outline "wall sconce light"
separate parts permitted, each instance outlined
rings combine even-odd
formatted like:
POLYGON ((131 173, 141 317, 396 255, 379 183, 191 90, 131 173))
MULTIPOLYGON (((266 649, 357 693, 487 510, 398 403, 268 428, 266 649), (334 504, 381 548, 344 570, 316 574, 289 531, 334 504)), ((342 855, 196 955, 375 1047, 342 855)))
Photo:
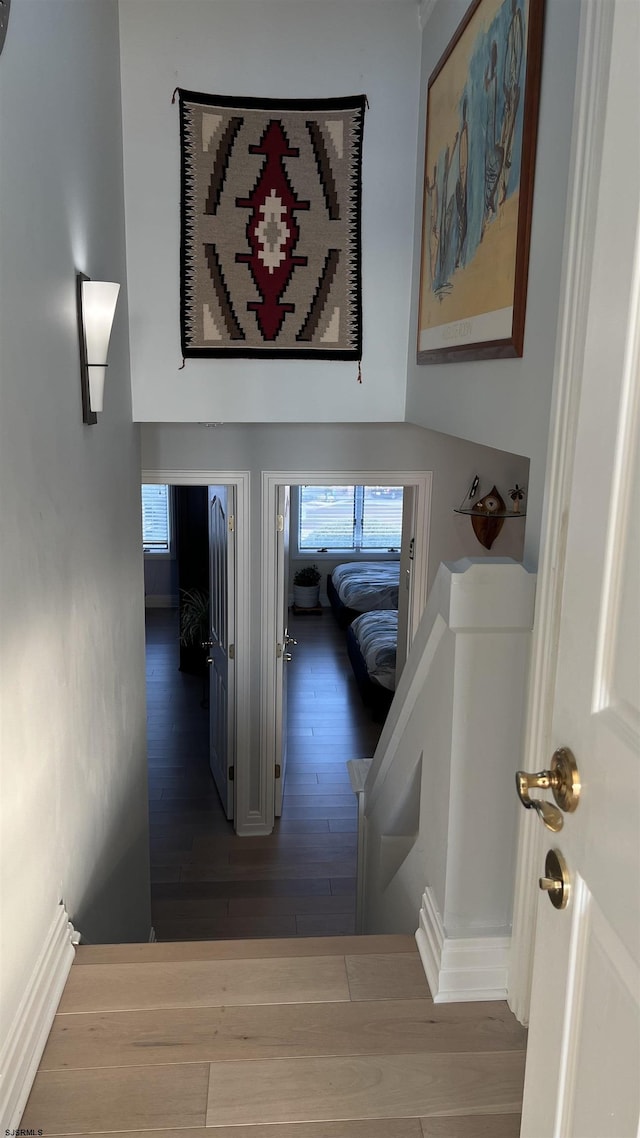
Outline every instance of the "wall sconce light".
POLYGON ((88 424, 96 424, 97 413, 103 410, 103 395, 109 342, 120 285, 112 282, 93 281, 83 273, 76 273, 76 295, 80 354, 83 421, 88 424))

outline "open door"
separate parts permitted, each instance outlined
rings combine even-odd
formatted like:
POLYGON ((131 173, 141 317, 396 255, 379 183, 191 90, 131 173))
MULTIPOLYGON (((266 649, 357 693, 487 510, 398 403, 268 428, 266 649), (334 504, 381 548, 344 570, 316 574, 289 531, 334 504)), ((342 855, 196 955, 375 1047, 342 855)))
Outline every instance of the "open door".
POLYGON ((276 733, 275 750, 276 757, 275 778, 275 814, 278 818, 282 814, 283 796, 286 773, 287 749, 287 680, 288 666, 292 657, 291 647, 296 643, 288 635, 289 543, 290 509, 290 486, 279 486, 277 492, 277 512, 276 527, 277 531, 276 554, 276 624, 277 634, 276 657, 276 708, 275 729, 276 733))
POLYGON ((412 486, 405 486, 403 492, 402 532, 401 543, 400 572, 398 607, 398 634, 396 658, 396 687, 405 664, 415 629, 410 627, 411 615, 414 611, 413 592, 415 585, 413 569, 415 537, 416 489, 412 486))
MULTIPOLYGON (((594 253, 587 290, 588 318, 568 519, 567 544, 550 747, 540 761, 546 768, 557 748, 570 748, 577 762, 581 786, 576 812, 559 815, 565 821, 559 833, 547 832, 546 850, 557 850, 566 864, 570 892, 563 892, 556 864, 540 865, 541 889, 537 917, 532 998, 522 1128, 524 1138, 637 1138, 640 1113, 640 677, 639 673, 640 457, 640 108, 637 61, 640 57, 640 5, 623 0, 607 0, 584 11, 583 18, 602 21, 590 41, 604 52, 612 23, 610 70, 599 89, 607 92, 600 174, 593 193, 594 253)), ((588 88, 599 85, 587 67, 588 88)), ((554 806, 549 789, 542 794, 554 806)))
POLYGON ((227 818, 233 818, 234 810, 233 784, 235 760, 234 618, 235 600, 234 487, 210 486, 208 490, 209 533, 210 628, 208 661, 210 669, 210 766, 227 818))

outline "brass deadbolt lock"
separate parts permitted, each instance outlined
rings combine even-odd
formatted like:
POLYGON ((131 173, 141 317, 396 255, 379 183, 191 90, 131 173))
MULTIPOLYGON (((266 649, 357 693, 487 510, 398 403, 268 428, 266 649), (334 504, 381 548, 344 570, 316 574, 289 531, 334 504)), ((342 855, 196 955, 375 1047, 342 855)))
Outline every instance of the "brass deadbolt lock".
POLYGON ((546 891, 552 904, 556 909, 561 910, 566 908, 570 897, 571 887, 569 872, 565 859, 559 850, 553 849, 548 851, 545 861, 545 876, 539 879, 539 889, 546 891))

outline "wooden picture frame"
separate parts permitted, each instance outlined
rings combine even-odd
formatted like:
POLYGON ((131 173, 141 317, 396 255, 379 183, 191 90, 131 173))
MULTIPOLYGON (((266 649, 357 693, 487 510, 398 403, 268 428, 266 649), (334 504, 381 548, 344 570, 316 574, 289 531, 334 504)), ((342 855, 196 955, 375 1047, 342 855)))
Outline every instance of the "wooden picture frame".
POLYGON ((516 357, 523 355, 528 268, 543 39, 544 0, 474 0, 428 81, 417 363, 434 363, 516 357))

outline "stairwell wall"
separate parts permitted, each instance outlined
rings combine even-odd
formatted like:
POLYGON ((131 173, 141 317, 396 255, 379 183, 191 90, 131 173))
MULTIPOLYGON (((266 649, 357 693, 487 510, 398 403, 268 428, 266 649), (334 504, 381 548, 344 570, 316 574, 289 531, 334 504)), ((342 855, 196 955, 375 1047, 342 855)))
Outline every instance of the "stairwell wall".
POLYGON ((429 77, 468 8, 468 0, 437 0, 422 34, 422 70, 420 84, 420 113, 414 223, 413 278, 408 352, 407 421, 499 448, 506 448, 528 456, 531 462, 527 503, 526 563, 534 569, 537 565, 543 504, 546 452, 554 370, 566 200, 570 154, 580 8, 579 0, 548 0, 545 6, 545 24, 524 350, 523 358, 418 366, 416 359, 427 85, 429 77))
POLYGON ((415 0, 312 0, 161 0, 122 0, 120 7, 128 260, 130 293, 133 406, 136 420, 154 422, 402 421, 404 417, 420 60, 420 34, 415 0), (182 371, 179 326, 179 146, 178 105, 170 102, 175 87, 219 95, 264 98, 320 98, 367 94, 364 132, 362 224, 364 350, 362 384, 358 384, 356 362, 309 360, 189 359, 182 371))
POLYGON ((3 675, 0 703, 2 730, 0 817, 1 917, 0 1017, 5 1043, 61 899, 74 923, 89 941, 147 940, 150 927, 145 742, 143 586, 140 544, 139 438, 131 419, 124 242, 117 4, 109 0, 14 0, 1 62, 0 271, 2 556, 0 587, 3 675), (75 300, 75 271, 123 284, 114 325, 104 409, 96 426, 83 426, 75 300))

